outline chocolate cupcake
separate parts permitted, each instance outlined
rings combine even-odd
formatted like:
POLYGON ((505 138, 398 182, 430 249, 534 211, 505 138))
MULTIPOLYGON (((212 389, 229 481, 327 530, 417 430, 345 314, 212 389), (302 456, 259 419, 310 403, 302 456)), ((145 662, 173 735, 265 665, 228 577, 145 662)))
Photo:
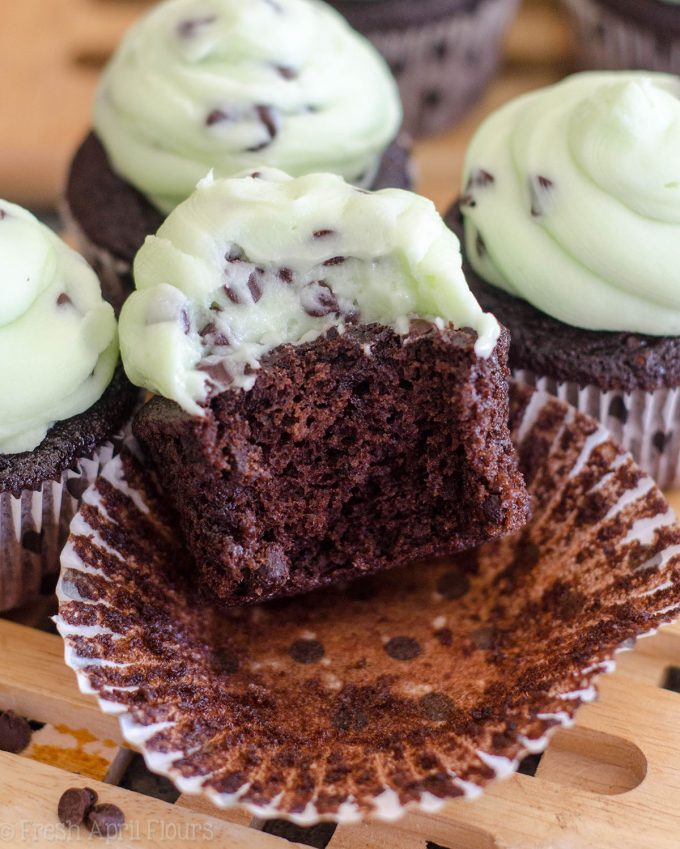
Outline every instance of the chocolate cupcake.
POLYGON ((404 108, 404 127, 413 134, 420 136, 440 131, 454 124, 481 96, 497 69, 503 35, 517 8, 518 0, 386 0, 329 0, 347 19, 351 25, 367 36, 386 58, 398 82, 404 108))
POLYGON ((282 168, 294 175, 323 171, 333 172, 364 188, 409 187, 408 151, 395 141, 403 118, 398 90, 384 60, 362 36, 352 31, 339 14, 322 3, 305 0, 201 0, 168 0, 156 6, 130 29, 103 74, 95 100, 92 129, 76 153, 68 177, 64 212, 86 254, 107 284, 107 293, 113 302, 121 302, 131 285, 129 273, 134 256, 146 237, 157 230, 166 214, 191 193, 197 183, 212 169, 216 176, 229 176, 264 166, 282 168))
POLYGON ((84 260, 26 210, 0 200, 0 268, 3 274, 0 295, 0 464, 0 611, 17 606, 39 591, 45 577, 58 571, 60 551, 83 492, 113 454, 112 440, 130 416, 137 394, 118 367, 118 349, 116 323, 111 306, 103 301, 97 277, 84 260))
POLYGON ((121 349, 129 379, 157 395, 136 417, 133 430, 177 515, 201 583, 210 595, 228 606, 290 595, 427 557, 447 554, 518 529, 527 520, 527 494, 509 437, 506 355, 507 336, 471 295, 461 271, 458 243, 427 200, 398 189, 372 193, 353 187, 335 175, 310 175, 294 179, 278 170, 263 169, 248 177, 202 181, 193 195, 171 213, 155 237, 148 238, 135 261, 136 290, 125 303, 120 319, 121 349))
POLYGON ((563 0, 564 5, 571 14, 578 33, 577 45, 581 64, 587 68, 614 69, 644 69, 667 72, 680 73, 680 0, 563 0))
POLYGON ((662 487, 680 483, 680 183, 680 78, 643 72, 599 72, 575 75, 558 84, 520 97, 498 110, 484 122, 471 142, 464 167, 464 194, 446 218, 451 227, 465 239, 465 267, 472 290, 484 308, 491 309, 512 333, 510 363, 515 377, 557 395, 604 423, 662 487))

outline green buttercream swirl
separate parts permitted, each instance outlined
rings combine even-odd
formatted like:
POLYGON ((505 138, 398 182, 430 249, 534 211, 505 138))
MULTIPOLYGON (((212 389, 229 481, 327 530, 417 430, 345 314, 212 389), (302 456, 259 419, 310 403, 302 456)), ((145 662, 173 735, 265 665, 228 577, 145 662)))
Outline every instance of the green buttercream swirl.
POLYGON ((82 257, 70 248, 26 210, 5 201, 0 201, 0 408, 0 453, 8 454, 32 450, 43 440, 52 424, 87 410, 98 400, 111 380, 118 355, 116 324, 112 307, 102 300, 98 278, 82 257))
POLYGON ((227 176, 262 165, 276 166, 294 175, 329 170, 363 186, 371 183, 383 152, 396 135, 401 123, 401 106, 397 88, 384 60, 365 38, 354 32, 336 11, 316 0, 165 0, 132 26, 102 76, 94 108, 94 126, 116 171, 148 197, 160 210, 168 212, 187 196, 212 167, 218 176, 227 176))
POLYGON ((446 227, 430 201, 404 190, 389 189, 374 193, 355 188, 336 175, 318 174, 292 178, 277 169, 262 169, 257 176, 203 180, 192 195, 172 212, 155 236, 148 236, 133 265, 137 290, 127 299, 120 317, 121 353, 130 381, 178 403, 188 412, 197 414, 211 392, 233 387, 249 390, 255 382, 261 358, 280 344, 309 342, 335 326, 341 333, 348 324, 377 322, 407 334, 411 317, 477 330, 476 352, 482 357, 491 354, 500 330, 493 316, 483 313, 463 278, 459 241, 446 227))
POLYGON ((467 255, 475 270, 490 283, 530 302, 538 309, 570 325, 593 330, 625 331, 656 335, 680 335, 680 77, 646 72, 594 72, 575 75, 553 86, 519 97, 493 113, 476 132, 466 155, 462 204, 467 255))

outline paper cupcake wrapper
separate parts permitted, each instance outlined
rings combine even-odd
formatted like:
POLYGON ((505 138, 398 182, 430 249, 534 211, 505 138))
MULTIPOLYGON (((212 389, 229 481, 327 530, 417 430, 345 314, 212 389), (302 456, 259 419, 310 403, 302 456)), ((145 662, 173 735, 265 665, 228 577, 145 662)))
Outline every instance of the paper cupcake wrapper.
POLYGON ((64 225, 65 231, 74 241, 78 250, 85 258, 95 271, 100 281, 103 296, 118 312, 132 288, 130 264, 117 258, 109 251, 97 245, 87 236, 74 217, 66 200, 62 198, 58 205, 60 217, 64 225))
POLYGON ((451 126, 478 100, 496 71, 500 54, 502 37, 518 5, 518 0, 482 0, 471 10, 455 10, 448 18, 416 27, 368 32, 367 36, 387 60, 398 82, 404 109, 404 130, 416 136, 428 135, 451 126))
POLYGON ((68 537, 70 523, 76 513, 84 491, 94 482, 104 466, 114 455, 114 443, 108 442, 100 447, 92 458, 79 458, 73 468, 65 470, 58 480, 46 480, 38 491, 24 490, 18 498, 7 492, 0 494, 0 611, 5 611, 21 605, 39 593, 47 576, 59 572, 60 555, 68 537))
POLYGON ((543 750, 553 729, 570 724, 579 705, 596 697, 595 677, 614 668, 614 653, 675 618, 680 610, 680 526, 656 486, 598 423, 546 394, 515 385, 512 392, 512 430, 532 498, 533 518, 521 533, 446 560, 392 571, 346 586, 249 608, 221 610, 202 599, 171 513, 159 497, 142 461, 128 450, 112 461, 86 495, 62 558, 57 626, 65 642, 65 657, 83 692, 96 695, 103 711, 119 716, 124 739, 142 751, 149 768, 172 779, 182 793, 201 793, 223 808, 239 804, 258 817, 283 817, 305 826, 325 819, 351 823, 369 815, 390 821, 412 806, 435 812, 452 796, 476 797, 491 780, 511 774, 524 754, 543 750))
POLYGON ((665 72, 680 73, 680 37, 672 38, 668 31, 658 32, 624 16, 594 0, 561 0, 574 19, 578 34, 577 45, 581 64, 586 68, 609 69, 645 69, 665 72))
POLYGON ((528 370, 513 370, 513 379, 555 396, 604 425, 616 441, 630 454, 643 471, 652 477, 661 489, 680 486, 680 388, 660 389, 650 393, 640 390, 626 393, 620 390, 603 391, 595 386, 582 387, 573 382, 559 382, 552 378, 539 376, 528 370))

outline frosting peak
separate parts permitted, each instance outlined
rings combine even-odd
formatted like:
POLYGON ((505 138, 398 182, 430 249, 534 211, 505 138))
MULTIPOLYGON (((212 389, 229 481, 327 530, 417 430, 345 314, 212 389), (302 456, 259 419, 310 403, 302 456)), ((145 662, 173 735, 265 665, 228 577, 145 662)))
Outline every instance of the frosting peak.
POLYGON ((458 240, 445 226, 430 201, 406 191, 390 189, 372 193, 351 186, 334 174, 314 174, 294 179, 275 169, 263 169, 250 176, 219 180, 203 179, 194 194, 172 212, 155 236, 148 237, 133 266, 137 291, 125 302, 120 321, 121 349, 126 370, 132 382, 173 400, 192 413, 198 413, 212 392, 234 387, 249 390, 254 384, 261 357, 281 344, 310 342, 335 326, 341 334, 347 324, 379 322, 407 334, 410 319, 418 317, 477 330, 477 354, 489 356, 500 332, 494 317, 482 312, 463 278, 458 240))
POLYGON ((199 179, 212 167, 219 176, 228 176, 263 164, 277 166, 295 175, 321 170, 332 171, 364 186, 371 183, 384 149, 396 137, 401 121, 401 107, 396 85, 383 59, 363 37, 351 30, 337 11, 316 0, 165 0, 140 19, 128 32, 103 75, 95 103, 94 127, 115 169, 166 213, 190 194, 199 179))
POLYGON ((111 380, 118 354, 115 320, 112 307, 102 300, 99 282, 94 272, 80 256, 23 208, 0 200, 0 361, 3 365, 0 371, 0 453, 7 454, 32 450, 42 441, 52 423, 69 418, 88 409, 98 400, 111 380))
POLYGON ((680 335, 680 77, 646 72, 593 72, 574 75, 557 84, 517 98, 490 116, 477 131, 467 152, 464 174, 466 191, 461 203, 465 218, 466 249, 471 264, 482 277, 568 324, 589 329, 638 332, 653 335, 680 335))

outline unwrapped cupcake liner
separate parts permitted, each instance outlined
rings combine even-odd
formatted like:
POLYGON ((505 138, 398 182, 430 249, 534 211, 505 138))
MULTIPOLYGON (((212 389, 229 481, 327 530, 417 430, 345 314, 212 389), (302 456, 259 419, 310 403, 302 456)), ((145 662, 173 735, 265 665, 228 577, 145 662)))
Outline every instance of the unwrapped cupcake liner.
POLYGON ((604 425, 616 441, 631 454, 637 464, 663 488, 680 486, 680 388, 663 389, 649 392, 641 390, 626 392, 619 390, 602 390, 592 385, 583 387, 573 382, 560 382, 551 377, 539 376, 529 370, 513 370, 513 377, 518 381, 555 396, 604 425))
POLYGON ((84 491, 94 482, 104 466, 115 455, 113 442, 106 442, 89 458, 79 458, 73 466, 63 472, 58 480, 45 480, 39 490, 25 490, 17 497, 8 492, 0 493, 0 612, 20 606, 40 593, 46 580, 59 571, 60 555, 68 537, 70 523, 77 511, 84 491))
POLYGON ((665 72, 680 73, 680 36, 675 37, 666 30, 660 32, 605 6, 597 0, 562 0, 571 14, 578 32, 577 45, 581 64, 586 68, 603 69, 642 69, 665 72))
POLYGON ((677 617, 680 607, 680 526, 661 493, 601 425, 556 398, 516 384, 511 389, 511 428, 532 501, 532 519, 521 532, 451 558, 386 572, 346 585, 247 608, 227 610, 211 605, 196 585, 195 568, 178 535, 177 524, 136 446, 112 460, 86 495, 62 557, 57 626, 65 642, 65 657, 83 692, 97 696, 102 711, 119 716, 123 737, 142 752, 150 769, 169 777, 182 793, 201 794, 223 808, 240 805, 257 817, 282 817, 306 826, 322 820, 353 822, 368 816, 391 821, 413 805, 434 813, 451 797, 477 797, 492 780, 512 774, 524 754, 543 751, 554 729, 572 724, 578 705, 596 698, 596 676, 614 669, 614 654, 677 617))
POLYGON ((404 129, 415 136, 422 136, 442 130, 454 124, 473 105, 478 101, 497 68, 503 35, 517 8, 518 0, 481 0, 474 8, 454 10, 447 18, 417 26, 366 32, 367 36, 387 60, 397 80, 404 107, 404 129))

